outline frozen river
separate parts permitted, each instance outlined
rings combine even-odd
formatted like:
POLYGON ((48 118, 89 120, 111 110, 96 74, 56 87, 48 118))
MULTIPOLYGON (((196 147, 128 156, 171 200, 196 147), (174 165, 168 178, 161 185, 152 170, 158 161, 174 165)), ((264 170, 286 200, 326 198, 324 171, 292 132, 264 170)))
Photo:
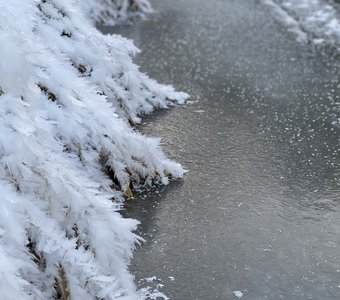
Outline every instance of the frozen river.
POLYGON ((113 30, 135 40, 143 52, 137 59, 143 70, 161 82, 173 84, 176 88, 191 93, 191 99, 187 105, 160 112, 146 118, 141 130, 150 135, 163 137, 165 151, 189 170, 184 179, 171 183, 168 187, 129 202, 125 215, 141 220, 140 233, 147 241, 136 253, 131 269, 137 281, 146 277, 156 276, 160 281, 148 285, 165 284, 162 290, 170 299, 187 300, 221 300, 234 299, 233 291, 242 291, 244 299, 331 300, 340 299, 340 186, 339 127, 335 124, 339 114, 340 89, 338 58, 330 53, 326 55, 309 45, 297 42, 295 36, 276 20, 270 7, 255 0, 159 0, 154 2, 157 13, 134 26, 122 26, 113 30))

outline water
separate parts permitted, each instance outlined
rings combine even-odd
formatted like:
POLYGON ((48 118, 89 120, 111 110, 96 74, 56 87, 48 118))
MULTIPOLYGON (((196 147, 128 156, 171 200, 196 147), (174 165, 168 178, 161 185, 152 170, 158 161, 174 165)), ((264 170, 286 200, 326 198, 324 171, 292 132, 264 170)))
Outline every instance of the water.
POLYGON ((335 59, 296 41, 294 36, 278 23, 261 1, 219 0, 159 0, 153 1, 158 13, 136 25, 102 29, 107 32, 117 32, 134 39, 143 52, 137 59, 143 70, 161 82, 170 83, 192 95, 189 104, 156 113, 146 118, 141 130, 150 135, 163 137, 163 147, 169 156, 182 163, 189 171, 184 179, 171 183, 168 187, 145 194, 127 204, 125 215, 141 220, 139 231, 147 242, 136 251, 131 270, 136 275, 136 282, 145 277, 157 276, 165 286, 162 291, 172 299, 234 300, 233 291, 243 291, 243 299, 309 299, 332 300, 340 298, 340 219, 339 202, 340 188, 339 127, 335 124, 339 114, 339 65, 335 59))

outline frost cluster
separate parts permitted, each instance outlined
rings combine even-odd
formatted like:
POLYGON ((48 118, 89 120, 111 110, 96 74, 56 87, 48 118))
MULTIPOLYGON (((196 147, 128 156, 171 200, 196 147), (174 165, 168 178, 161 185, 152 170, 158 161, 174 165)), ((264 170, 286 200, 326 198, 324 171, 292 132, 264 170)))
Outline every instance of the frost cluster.
POLYGON ((78 4, 83 10, 95 23, 103 25, 113 25, 117 23, 125 20, 129 17, 135 15, 142 16, 146 13, 152 12, 152 8, 148 0, 77 0, 78 4))
POLYGON ((138 299, 133 279, 127 269, 137 237, 132 231, 137 227, 137 221, 122 218, 118 211, 121 207, 124 193, 132 186, 138 187, 156 182, 167 183, 169 176, 178 177, 184 173, 182 167, 176 163, 167 159, 159 147, 159 140, 145 137, 132 128, 129 123, 138 122, 140 115, 151 112, 155 107, 165 107, 173 101, 183 102, 187 95, 175 92, 172 87, 160 85, 140 72, 131 59, 138 50, 131 42, 119 36, 104 36, 95 29, 81 13, 75 1, 65 0, 0 0, 0 203, 0 299, 76 299, 138 299))

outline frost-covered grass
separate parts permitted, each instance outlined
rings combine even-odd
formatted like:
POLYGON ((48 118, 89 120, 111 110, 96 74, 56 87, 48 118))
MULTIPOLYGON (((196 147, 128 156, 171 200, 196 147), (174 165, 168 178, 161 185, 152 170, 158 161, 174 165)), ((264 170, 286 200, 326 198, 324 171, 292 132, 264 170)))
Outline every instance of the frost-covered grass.
POLYGON ((338 10, 339 5, 333 1, 319 0, 265 0, 266 3, 271 5, 275 10, 277 14, 281 19, 281 21, 286 22, 287 28, 296 33, 299 39, 303 41, 307 40, 317 45, 330 45, 334 46, 340 51, 340 14, 338 10))
POLYGON ((137 227, 137 221, 122 218, 118 211, 121 207, 124 193, 132 186, 138 187, 156 182, 167 184, 169 176, 176 177, 182 176, 183 170, 181 166, 165 157, 159 146, 159 140, 143 136, 130 126, 129 122, 138 122, 140 115, 151 112, 155 107, 165 107, 173 101, 182 103, 187 95, 175 92, 172 87, 160 85, 140 72, 131 57, 139 51, 130 41, 118 36, 104 36, 95 29, 80 12, 72 0, 0 0, 0 215, 0 299, 9 299, 138 299, 133 280, 127 269, 137 237, 132 231, 137 227))
POLYGON ((98 24, 105 25, 114 25, 118 22, 125 21, 128 17, 137 15, 138 16, 142 16, 146 13, 152 12, 152 8, 148 0, 78 0, 78 4, 91 19, 98 24))

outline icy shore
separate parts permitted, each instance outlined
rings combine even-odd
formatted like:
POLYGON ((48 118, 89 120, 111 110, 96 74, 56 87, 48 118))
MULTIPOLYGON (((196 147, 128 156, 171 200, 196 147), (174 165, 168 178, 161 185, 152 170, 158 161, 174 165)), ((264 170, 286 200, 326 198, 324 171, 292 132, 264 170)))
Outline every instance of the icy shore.
POLYGON ((123 203, 123 192, 129 192, 130 186, 138 187, 156 182, 166 184, 170 175, 175 178, 182 176, 183 170, 180 165, 166 158, 159 146, 159 139, 145 137, 131 127, 128 122, 139 122, 140 115, 151 112, 155 107, 164 107, 175 102, 182 103, 188 95, 176 92, 172 87, 160 85, 138 70, 131 57, 139 51, 131 42, 119 36, 103 36, 87 21, 73 1, 59 0, 0 0, 0 7, 0 154, 1 199, 0 204, 0 292, 2 299, 116 299, 139 299, 133 280, 127 269, 137 237, 132 231, 137 227, 137 221, 122 218, 118 211, 123 203))

